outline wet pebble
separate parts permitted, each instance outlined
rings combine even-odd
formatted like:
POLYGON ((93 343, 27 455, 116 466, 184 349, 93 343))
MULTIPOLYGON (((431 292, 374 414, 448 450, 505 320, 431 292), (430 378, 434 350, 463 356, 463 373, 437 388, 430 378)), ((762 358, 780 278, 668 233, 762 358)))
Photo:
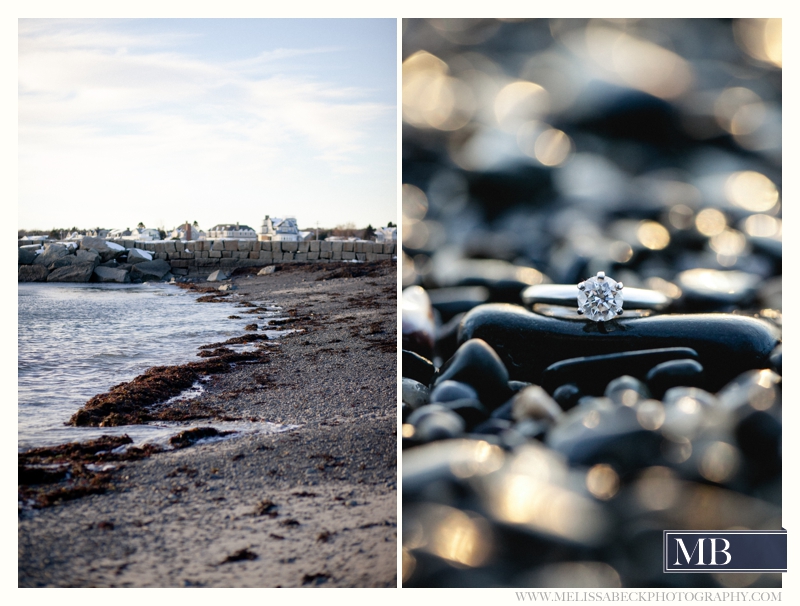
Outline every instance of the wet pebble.
POLYGON ((564 360, 551 365, 544 370, 541 383, 550 391, 554 391, 557 386, 567 383, 577 384, 586 394, 601 395, 609 382, 618 376, 622 368, 630 375, 643 378, 652 367, 664 361, 697 356, 696 352, 689 348, 675 347, 661 349, 634 351, 583 357, 564 360))
POLYGON ((428 388, 424 385, 412 379, 402 378, 402 402, 409 405, 412 410, 416 409, 428 403, 430 399, 430 393, 428 388))
POLYGON ((558 387, 553 393, 553 397, 562 409, 562 410, 567 411, 577 405, 580 398, 584 395, 578 386, 573 383, 568 383, 558 387))
POLYGON ((762 280, 760 276, 736 270, 725 271, 701 268, 682 271, 677 277, 676 282, 683 292, 680 303, 684 308, 692 310, 715 310, 727 306, 734 306, 746 307, 752 303, 755 297, 756 291, 762 280))
POLYGON ((522 390, 513 397, 512 404, 512 415, 515 421, 531 420, 549 423, 555 423, 564 414, 558 404, 541 386, 531 385, 522 390))
POLYGON ((433 310, 429 296, 423 288, 418 286, 411 286, 403 290, 402 297, 402 347, 430 359, 433 352, 435 333, 435 327, 433 310))
MULTIPOLYGON (((768 367, 770 354, 778 343, 778 330, 763 320, 725 314, 663 315, 637 318, 619 319, 606 323, 571 321, 543 316, 512 305, 488 304, 470 311, 463 319, 460 337, 462 342, 472 339, 482 339, 495 350, 513 379, 540 384, 550 391, 549 386, 542 383, 542 375, 548 366, 580 356, 608 355, 647 349, 686 348, 696 351, 698 360, 704 367, 706 377, 704 388, 715 391, 739 374, 749 369, 768 367)), ((562 382, 576 382, 581 388, 584 383, 599 384, 591 377, 582 376, 562 382)), ((617 369, 608 379, 618 376, 620 371, 631 374, 626 367, 617 369)), ((552 385, 559 386, 555 379, 552 385)))
POLYGON ((646 376, 646 382, 655 397, 660 398, 666 390, 678 386, 700 386, 704 384, 704 370, 702 365, 694 359, 679 359, 660 363, 652 368, 646 376))
POLYGON ((480 401, 491 410, 506 400, 511 394, 508 385, 509 376, 505 366, 495 351, 484 341, 480 339, 473 339, 465 342, 461 345, 452 358, 444 364, 436 381, 435 386, 449 380, 464 382, 470 385, 477 391, 480 401))
POLYGON ((430 385, 436 373, 436 370, 433 364, 429 359, 425 358, 414 352, 403 349, 402 354, 402 375, 403 377, 412 379, 424 385, 430 385))
POLYGON ((619 404, 627 406, 632 406, 640 400, 650 398, 650 391, 643 382, 629 375, 623 375, 609 382, 604 391, 604 396, 619 404))
POLYGON ((430 395, 430 402, 444 402, 463 399, 478 399, 478 394, 476 390, 466 383, 450 380, 444 380, 437 383, 430 395))
POLYGON ((465 431, 465 422, 457 413, 440 404, 428 404, 416 410, 409 417, 407 422, 415 427, 414 437, 418 442, 425 443, 437 440, 454 438, 460 436, 465 431))
POLYGON ((447 322, 455 316, 464 313, 481 304, 488 302, 490 293, 488 289, 482 286, 468 286, 466 287, 457 287, 433 289, 427 291, 433 306, 439 313, 443 322, 447 322))

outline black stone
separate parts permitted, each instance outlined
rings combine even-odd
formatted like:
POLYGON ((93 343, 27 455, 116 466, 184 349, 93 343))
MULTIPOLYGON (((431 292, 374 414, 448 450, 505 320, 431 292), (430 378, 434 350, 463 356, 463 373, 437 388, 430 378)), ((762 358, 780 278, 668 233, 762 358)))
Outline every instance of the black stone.
POLYGON ((413 379, 425 385, 431 385, 436 374, 436 369, 431 361, 414 352, 404 349, 402 352, 402 377, 413 379))
POLYGON ((489 417, 484 406, 476 399, 467 398, 443 402, 442 406, 451 410, 460 416, 464 421, 467 431, 471 430, 476 426, 485 421, 489 417))
POLYGON ((449 380, 440 381, 432 391, 430 395, 430 400, 432 403, 439 402, 445 402, 464 399, 472 399, 477 400, 478 395, 475 389, 466 383, 449 380))
POLYGON ((654 397, 660 399, 668 389, 679 386, 694 387, 701 386, 704 382, 704 370, 702 365, 694 359, 679 359, 661 363, 653 367, 647 374, 646 380, 654 397))
POLYGON ((567 411, 576 406, 578 402, 584 395, 575 383, 569 383, 560 386, 552 393, 553 397, 563 410, 567 411))
POLYGON ((481 304, 488 302, 489 298, 489 291, 485 287, 479 286, 467 286, 465 287, 456 287, 435 289, 431 289, 427 291, 433 306, 439 313, 443 322, 447 322, 455 316, 466 312, 481 304))
MULTIPOLYGON (((495 350, 513 379, 540 384, 543 372, 551 364, 581 355, 604 355, 638 350, 682 347, 694 349, 705 370, 704 389, 715 391, 745 370, 768 367, 770 354, 778 343, 778 330, 769 323, 753 318, 723 314, 662 315, 640 318, 621 318, 605 323, 563 320, 533 313, 519 306, 495 304, 487 304, 472 310, 462 320, 460 340, 482 339, 495 350)), ((616 376, 621 371, 631 374, 627 368, 617 368, 616 376)))
POLYGON ((513 427, 513 423, 509 420, 497 418, 489 418, 489 419, 472 429, 471 433, 476 434, 497 435, 513 427))
POLYGON ((434 404, 424 406, 418 409, 408 418, 408 422, 415 426, 414 438, 419 442, 425 443, 437 440, 448 439, 460 436, 465 428, 465 422, 457 413, 443 406, 434 404))
POLYGON ((451 358, 458 349, 458 332, 461 320, 465 314, 461 313, 456 315, 443 325, 436 328, 435 354, 443 360, 451 358))
POLYGON ((667 360, 682 359, 696 356, 695 352, 688 348, 675 347, 662 349, 632 351, 568 359, 552 364, 542 373, 542 386, 552 394, 557 387, 566 383, 573 383, 579 386, 584 393, 594 395, 601 395, 611 380, 619 376, 620 371, 624 369, 625 373, 635 379, 644 378, 649 370, 655 365, 667 360))
POLYGON ((513 421, 513 398, 494 410, 491 414, 491 418, 495 418, 513 421))
POLYGON ((469 384, 477 391, 480 401, 491 410, 507 400, 512 395, 508 385, 508 372, 500 358, 486 342, 479 339, 472 339, 462 344, 451 359, 446 362, 440 371, 439 377, 435 381, 435 386, 447 380, 460 381, 469 384))
POLYGON ((780 420, 768 412, 764 411, 753 411, 739 421, 735 430, 736 440, 742 451, 752 463, 752 467, 749 471, 748 475, 753 483, 763 483, 780 476, 781 464, 782 425, 780 420))
MULTIPOLYGON (((562 423, 555 426, 548 434, 546 442, 549 446, 562 453, 571 465, 591 466, 601 463, 609 464, 622 476, 645 467, 662 464, 661 445, 663 439, 658 432, 643 429, 636 419, 636 411, 623 405, 609 410, 587 410, 586 415, 591 415, 595 418, 588 428, 581 420, 587 416, 573 417, 568 424, 562 423)), ((572 411, 569 415, 576 415, 578 411, 572 411)))

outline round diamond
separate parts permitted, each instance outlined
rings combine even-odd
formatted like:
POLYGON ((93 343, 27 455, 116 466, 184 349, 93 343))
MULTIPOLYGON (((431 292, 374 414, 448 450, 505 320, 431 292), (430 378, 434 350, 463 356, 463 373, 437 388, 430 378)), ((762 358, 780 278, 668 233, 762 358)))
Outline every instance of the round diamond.
POLYGON ((577 299, 579 308, 585 317, 596 322, 612 320, 622 310, 623 300, 621 288, 618 282, 608 277, 599 275, 588 279, 579 285, 583 287, 579 291, 577 299))

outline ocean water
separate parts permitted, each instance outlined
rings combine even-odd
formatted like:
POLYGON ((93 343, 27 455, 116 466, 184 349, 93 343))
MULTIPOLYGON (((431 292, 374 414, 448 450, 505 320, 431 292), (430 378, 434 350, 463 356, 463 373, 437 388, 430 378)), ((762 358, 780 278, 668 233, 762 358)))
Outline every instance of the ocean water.
MULTIPOLYGON (((76 428, 63 425, 87 400, 121 382, 130 380, 152 366, 179 364, 197 360, 198 347, 244 334, 244 326, 255 321, 261 325, 267 321, 241 313, 248 310, 234 305, 241 298, 234 292, 229 303, 196 303, 197 294, 169 284, 120 285, 116 284, 48 284, 24 283, 18 285, 18 445, 20 449, 92 439, 104 435, 128 434, 135 442, 162 442, 185 426, 165 423, 114 428, 76 428), (230 315, 241 315, 241 320, 227 319, 230 315)), ((267 423, 224 428, 246 431, 281 431, 283 427, 267 423)), ((267 301, 252 301, 271 310, 262 316, 281 318, 280 309, 267 301)), ((279 338, 283 331, 269 331, 270 338, 279 338)), ((196 423, 189 426, 207 425, 224 426, 217 423, 196 423)))

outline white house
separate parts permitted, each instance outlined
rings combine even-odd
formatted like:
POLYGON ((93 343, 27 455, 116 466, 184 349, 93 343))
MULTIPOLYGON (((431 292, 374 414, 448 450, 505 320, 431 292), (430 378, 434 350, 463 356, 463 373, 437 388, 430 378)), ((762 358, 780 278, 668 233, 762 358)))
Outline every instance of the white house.
POLYGON ((296 218, 292 217, 278 218, 279 217, 271 218, 267 214, 261 226, 258 238, 259 240, 288 241, 301 241, 311 239, 311 232, 301 232, 298 228, 296 218))
POLYGON ((257 235, 254 229, 248 226, 237 224, 219 224, 211 228, 206 235, 207 239, 257 239, 257 235))

